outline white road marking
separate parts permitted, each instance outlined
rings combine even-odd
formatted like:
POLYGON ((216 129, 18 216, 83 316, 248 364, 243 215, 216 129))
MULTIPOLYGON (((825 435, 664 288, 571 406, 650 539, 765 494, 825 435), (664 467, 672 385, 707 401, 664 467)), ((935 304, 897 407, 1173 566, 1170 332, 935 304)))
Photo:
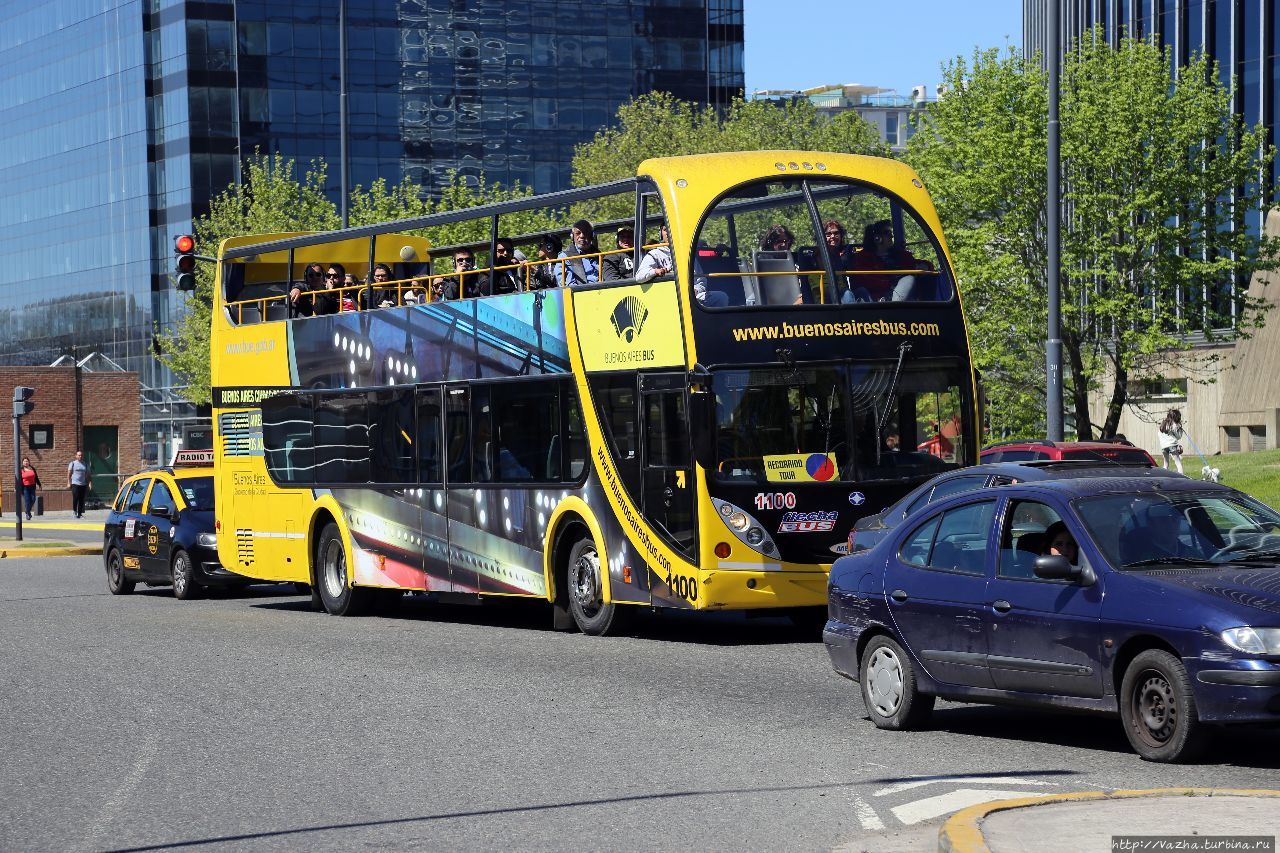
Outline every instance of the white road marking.
POLYGON ((1041 796, 1044 792, 1036 792, 994 789, 979 789, 963 788, 947 793, 931 797, 894 807, 891 810, 896 818, 904 824, 910 825, 952 813, 977 804, 999 800, 1041 796))
POLYGON ((853 802, 854 812, 863 830, 884 830, 884 824, 875 811, 862 797, 854 795, 853 802))
POLYGON ((924 779, 920 779, 894 784, 878 790, 873 793, 876 798, 918 788, 933 784, 957 782, 968 782, 982 784, 1048 786, 1056 786, 1058 783, 1028 779, 1017 777, 989 777, 962 775, 956 776, 946 776, 924 779))
POLYGON ((99 839, 106 835, 110 823, 124 815, 135 798, 134 793, 146 774, 152 761, 158 752, 160 742, 160 738, 149 738, 142 741, 131 768, 123 777, 115 788, 105 799, 95 815, 84 830, 79 849, 92 850, 99 848, 99 839))

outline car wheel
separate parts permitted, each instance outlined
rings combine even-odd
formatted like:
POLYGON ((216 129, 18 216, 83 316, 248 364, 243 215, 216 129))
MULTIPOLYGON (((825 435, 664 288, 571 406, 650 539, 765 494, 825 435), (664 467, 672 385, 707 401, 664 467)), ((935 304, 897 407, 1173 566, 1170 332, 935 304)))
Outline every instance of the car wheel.
POLYGON ((201 587, 194 577, 194 565, 189 555, 184 551, 178 551, 174 556, 171 568, 172 584, 175 598, 181 600, 189 600, 199 597, 201 591, 201 587))
POLYGON ((1125 671, 1121 686, 1120 709, 1126 735, 1133 749, 1143 758, 1150 761, 1172 763, 1192 760, 1203 750, 1207 742, 1208 730, 1199 720, 1191 681, 1181 661, 1173 655, 1162 650, 1152 649, 1138 654, 1125 671))
POLYGON ((930 717, 936 697, 918 692, 914 666, 907 654, 898 643, 888 636, 881 635, 873 638, 865 648, 861 659, 859 679, 864 704, 873 723, 879 728, 893 730, 911 729, 921 725, 930 717))
POLYGON ((108 554, 106 562, 106 569, 109 591, 114 595, 131 594, 134 590, 136 583, 125 578, 121 552, 116 548, 112 548, 108 554))
POLYGON ((317 580, 316 586, 325 610, 332 615, 345 616, 355 616, 364 612, 368 599, 368 590, 347 585, 347 563, 345 547, 337 524, 329 523, 323 529, 317 545, 315 572, 317 580))
POLYGON ((575 623, 581 632, 588 635, 603 636, 620 628, 623 620, 618 605, 604 603, 600 561, 596 545, 590 537, 584 537, 574 544, 568 555, 566 576, 570 611, 575 623))

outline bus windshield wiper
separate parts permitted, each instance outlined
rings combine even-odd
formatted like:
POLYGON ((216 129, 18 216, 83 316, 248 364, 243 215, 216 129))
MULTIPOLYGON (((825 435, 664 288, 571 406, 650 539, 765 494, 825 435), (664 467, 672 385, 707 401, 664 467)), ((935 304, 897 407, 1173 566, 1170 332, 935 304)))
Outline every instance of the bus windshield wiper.
POLYGON ((1123 564, 1121 568, 1126 569, 1164 565, 1198 566, 1202 567, 1220 565, 1208 560, 1169 556, 1171 557, 1152 558, 1140 560, 1123 564))
POLYGON ((884 429, 893 410, 892 402, 896 394, 897 388, 907 353, 911 350, 912 344, 905 340, 900 343, 897 363, 886 393, 886 401, 885 406, 878 420, 876 433, 877 437, 883 435, 884 429))
POLYGON ((1226 560, 1227 563, 1239 563, 1257 560, 1267 562, 1280 560, 1280 551, 1276 550, 1263 550, 1244 553, 1226 560))

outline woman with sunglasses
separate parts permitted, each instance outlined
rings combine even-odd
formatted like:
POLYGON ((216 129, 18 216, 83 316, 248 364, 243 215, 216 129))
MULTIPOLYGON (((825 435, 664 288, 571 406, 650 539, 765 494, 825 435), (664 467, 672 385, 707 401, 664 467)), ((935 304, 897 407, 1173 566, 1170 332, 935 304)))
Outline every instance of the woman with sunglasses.
POLYGON ((322 288, 324 268, 320 263, 310 263, 305 268, 303 281, 294 283, 288 294, 289 317, 302 317, 311 316, 313 311, 311 292, 322 288))
POLYGON ((324 316, 338 313, 341 305, 340 296, 342 286, 346 275, 344 265, 337 263, 332 263, 327 266, 324 275, 322 288, 312 295, 314 316, 324 316))

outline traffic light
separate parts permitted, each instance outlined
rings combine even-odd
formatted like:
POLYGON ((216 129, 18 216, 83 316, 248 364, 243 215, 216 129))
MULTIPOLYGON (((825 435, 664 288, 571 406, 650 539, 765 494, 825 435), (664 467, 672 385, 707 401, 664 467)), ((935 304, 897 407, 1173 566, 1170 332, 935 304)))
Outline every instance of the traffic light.
POLYGON ((29 414, 35 408, 35 404, 29 400, 35 393, 35 389, 27 386, 18 386, 14 388, 13 401, 13 414, 15 418, 29 414))
POLYGON ((194 254, 195 246, 194 238, 190 235, 180 235, 175 238, 175 253, 176 257, 174 278, 175 286, 179 291, 194 291, 196 286, 195 275, 196 255, 194 254))

